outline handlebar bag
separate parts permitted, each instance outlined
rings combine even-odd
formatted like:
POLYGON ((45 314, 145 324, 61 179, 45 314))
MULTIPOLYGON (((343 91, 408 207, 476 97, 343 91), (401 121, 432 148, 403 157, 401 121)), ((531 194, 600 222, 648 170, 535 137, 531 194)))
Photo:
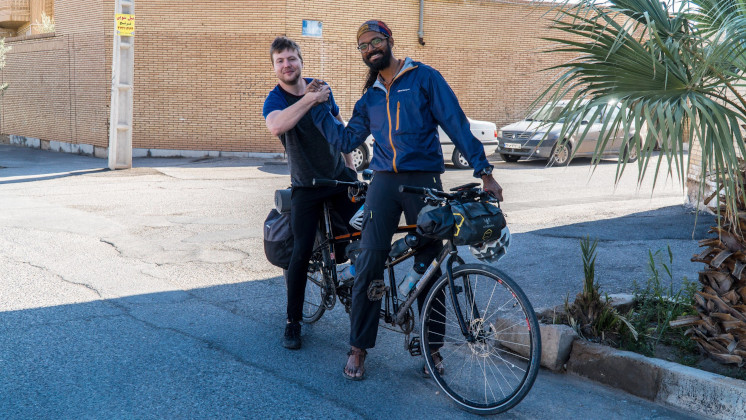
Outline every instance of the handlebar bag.
POLYGON ((272 209, 265 220, 263 229, 264 233, 264 249, 267 260, 272 264, 281 268, 287 269, 292 255, 293 247, 293 237, 291 227, 290 212, 279 213, 276 209, 272 209))
POLYGON ((455 220, 450 205, 440 206, 441 207, 425 206, 420 212, 417 219, 417 233, 425 237, 436 239, 452 239, 455 220))
POLYGON ((451 204, 451 209, 454 220, 453 233, 453 241, 455 245, 472 245, 484 242, 488 242, 499 237, 501 231, 506 225, 506 221, 501 209, 492 204, 483 202, 466 202, 466 203, 451 204))

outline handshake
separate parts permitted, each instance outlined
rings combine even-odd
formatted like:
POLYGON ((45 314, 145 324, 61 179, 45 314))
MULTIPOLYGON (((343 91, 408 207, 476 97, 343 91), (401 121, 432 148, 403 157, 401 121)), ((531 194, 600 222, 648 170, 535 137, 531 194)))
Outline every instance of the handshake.
POLYGON ((307 84, 304 96, 310 97, 314 101, 314 105, 319 104, 326 102, 329 98, 330 94, 330 86, 323 81, 319 79, 313 79, 312 82, 307 84))

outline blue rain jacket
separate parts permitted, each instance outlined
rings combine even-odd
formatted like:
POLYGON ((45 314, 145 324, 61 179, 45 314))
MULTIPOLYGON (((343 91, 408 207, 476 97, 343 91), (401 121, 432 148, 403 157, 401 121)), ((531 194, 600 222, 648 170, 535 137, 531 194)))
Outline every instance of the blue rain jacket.
POLYGON ((314 123, 332 145, 343 152, 348 153, 364 142, 370 133, 375 140, 370 168, 375 171, 401 172, 416 171, 444 173, 445 167, 437 126, 441 127, 473 167, 475 178, 482 169, 491 166, 486 158, 483 145, 470 131, 470 125, 453 91, 439 72, 431 67, 407 58, 403 67, 394 79, 389 92, 379 80, 357 101, 352 115, 346 127, 332 116, 328 104, 316 105, 311 111, 314 123))

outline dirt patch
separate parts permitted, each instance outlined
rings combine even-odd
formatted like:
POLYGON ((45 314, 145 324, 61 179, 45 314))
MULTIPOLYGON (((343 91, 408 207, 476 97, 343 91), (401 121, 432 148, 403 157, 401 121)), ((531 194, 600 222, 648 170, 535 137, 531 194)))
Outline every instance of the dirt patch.
POLYGON ((723 364, 698 352, 684 352, 679 348, 670 345, 662 344, 655 345, 655 357, 661 359, 681 364, 712 373, 741 380, 746 380, 746 367, 740 368, 736 366, 723 364))

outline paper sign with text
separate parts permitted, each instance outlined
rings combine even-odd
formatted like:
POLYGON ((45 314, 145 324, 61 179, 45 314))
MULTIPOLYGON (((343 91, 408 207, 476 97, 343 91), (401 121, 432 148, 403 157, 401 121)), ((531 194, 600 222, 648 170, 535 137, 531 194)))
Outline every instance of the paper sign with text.
POLYGON ((135 24, 135 15, 127 14, 116 14, 116 28, 118 35, 123 36, 134 36, 135 24))

